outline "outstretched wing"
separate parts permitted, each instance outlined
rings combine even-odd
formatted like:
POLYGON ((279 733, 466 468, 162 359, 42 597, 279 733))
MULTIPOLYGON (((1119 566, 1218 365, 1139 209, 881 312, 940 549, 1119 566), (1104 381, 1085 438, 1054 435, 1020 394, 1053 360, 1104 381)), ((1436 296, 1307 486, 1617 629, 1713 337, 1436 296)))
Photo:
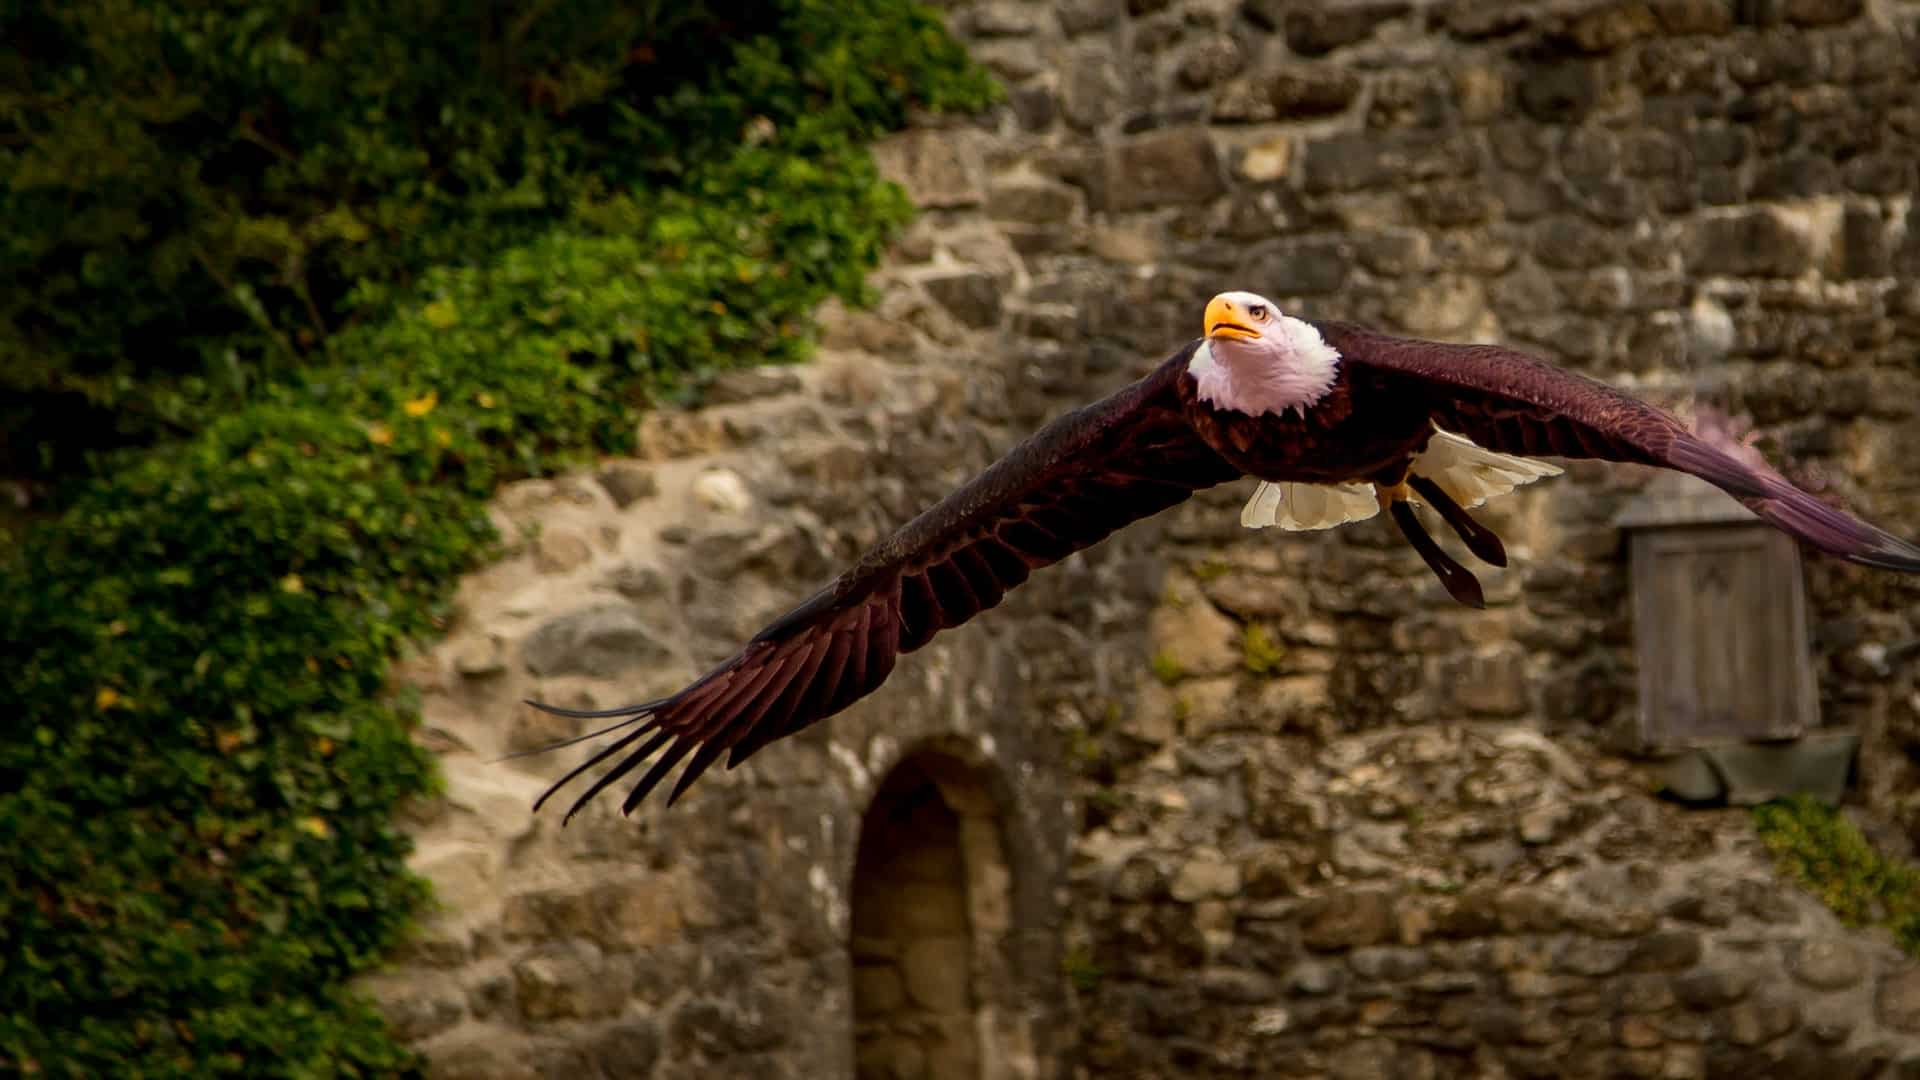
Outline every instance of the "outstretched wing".
POLYGON ((1121 526, 1173 506, 1196 491, 1241 475, 1203 443, 1185 421, 1174 388, 1195 345, 1188 345, 1143 379, 1102 401, 1054 420, 975 478, 884 540, 828 586, 762 630, 736 654, 672 696, 617 709, 587 712, 529 703, 564 716, 623 719, 568 743, 623 732, 543 793, 535 808, 577 776, 603 763, 612 763, 572 805, 568 818, 604 788, 651 761, 622 806, 628 813, 685 758, 669 804, 724 752, 731 767, 766 744, 840 711, 882 684, 898 657, 992 606, 1039 568, 1096 543, 1121 526))
POLYGON ((1890 570, 1920 573, 1920 549, 1799 489, 1771 469, 1747 463, 1694 434, 1672 415, 1614 388, 1518 352, 1496 346, 1447 344, 1396 338, 1344 323, 1317 324, 1325 339, 1340 352, 1352 378, 1363 372, 1393 395, 1416 394, 1432 403, 1432 418, 1440 427, 1461 433, 1482 447, 1513 455, 1550 455, 1648 464, 1691 473, 1727 491, 1762 518, 1816 548, 1849 561, 1890 570))

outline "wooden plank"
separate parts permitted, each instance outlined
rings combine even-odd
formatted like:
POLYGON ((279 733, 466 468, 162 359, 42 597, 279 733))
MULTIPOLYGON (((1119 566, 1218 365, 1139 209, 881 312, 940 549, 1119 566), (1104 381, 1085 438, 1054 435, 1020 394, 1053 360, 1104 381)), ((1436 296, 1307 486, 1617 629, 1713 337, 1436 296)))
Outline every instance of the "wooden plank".
POLYGON ((1790 539, 1766 527, 1713 526, 1642 530, 1632 534, 1632 551, 1642 739, 1648 746, 1675 747, 1728 738, 1775 739, 1797 736, 1817 725, 1817 699, 1807 645, 1804 588, 1797 549, 1790 539))

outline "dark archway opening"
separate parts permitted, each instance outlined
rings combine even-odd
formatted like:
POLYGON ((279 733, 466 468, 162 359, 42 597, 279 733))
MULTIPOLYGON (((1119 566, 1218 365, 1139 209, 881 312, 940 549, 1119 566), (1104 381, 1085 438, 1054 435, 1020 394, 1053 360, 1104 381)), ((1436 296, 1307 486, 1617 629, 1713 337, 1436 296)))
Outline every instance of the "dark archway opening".
POLYGON ((1004 890, 1005 876, 990 806, 978 792, 955 789, 961 766, 938 755, 920 755, 903 760, 883 782, 863 822, 854 875, 851 934, 856 1075, 862 1080, 955 1080, 980 1077, 991 1048, 981 1046, 986 1030, 976 980, 977 959, 1005 927, 979 925, 1005 909, 983 894, 1004 890))

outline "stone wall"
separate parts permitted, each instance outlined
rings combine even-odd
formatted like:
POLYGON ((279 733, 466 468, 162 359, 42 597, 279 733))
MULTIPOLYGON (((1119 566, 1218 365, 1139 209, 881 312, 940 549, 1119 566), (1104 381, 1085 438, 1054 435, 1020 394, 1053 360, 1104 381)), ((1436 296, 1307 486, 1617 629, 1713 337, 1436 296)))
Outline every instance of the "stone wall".
MULTIPOLYGON (((1695 397, 1750 419, 1795 477, 1920 535, 1920 365, 1920 230, 1907 223, 1920 155, 1920 4, 1907 0, 1618 0, 1609 3, 1374 0, 1067 0, 955 4, 949 20, 1009 85, 1007 105, 979 121, 929 120, 879 150, 925 212, 879 275, 875 310, 826 312, 823 356, 808 368, 722 377, 699 408, 646 417, 640 459, 503 491, 497 513, 520 547, 464 584, 452 636, 410 665, 450 789, 418 815, 419 862, 447 903, 407 958, 371 984, 441 1075, 829 1076, 878 1075, 1862 1075, 1920 1067, 1920 978, 1883 938, 1850 931, 1774 874, 1742 811, 1688 811, 1660 801, 1633 758, 1634 667, 1625 557, 1612 518, 1646 473, 1586 464, 1486 508, 1514 564, 1485 574, 1489 611, 1454 608, 1384 521, 1289 537, 1238 528, 1244 484, 1223 488, 1036 577, 997 610, 908 659, 869 702, 627 821, 600 802, 568 826, 525 806, 572 755, 494 760, 576 730, 517 706, 521 696, 601 706, 673 689, 1047 418, 1118 386, 1193 335, 1207 296, 1251 287, 1311 316, 1353 318, 1418 335, 1518 344, 1669 403, 1695 397), (862 933, 862 820, 899 763, 912 759, 957 822, 964 897, 965 978, 905 994, 904 937, 862 933)), ((1863 732, 1862 805, 1897 845, 1920 819, 1912 759, 1920 718, 1909 661, 1920 591, 1890 576, 1814 559, 1806 570, 1824 722, 1863 732)))

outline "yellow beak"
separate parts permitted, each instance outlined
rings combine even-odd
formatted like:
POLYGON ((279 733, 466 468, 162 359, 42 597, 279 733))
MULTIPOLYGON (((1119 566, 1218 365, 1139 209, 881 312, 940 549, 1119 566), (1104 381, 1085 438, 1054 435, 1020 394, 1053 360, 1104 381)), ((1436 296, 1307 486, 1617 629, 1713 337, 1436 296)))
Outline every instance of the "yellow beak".
POLYGON ((1206 337, 1230 337, 1242 339, 1257 339, 1260 334, 1245 322, 1245 314, 1237 310, 1234 304, 1223 296, 1216 296, 1207 305, 1203 318, 1203 330, 1206 337))

